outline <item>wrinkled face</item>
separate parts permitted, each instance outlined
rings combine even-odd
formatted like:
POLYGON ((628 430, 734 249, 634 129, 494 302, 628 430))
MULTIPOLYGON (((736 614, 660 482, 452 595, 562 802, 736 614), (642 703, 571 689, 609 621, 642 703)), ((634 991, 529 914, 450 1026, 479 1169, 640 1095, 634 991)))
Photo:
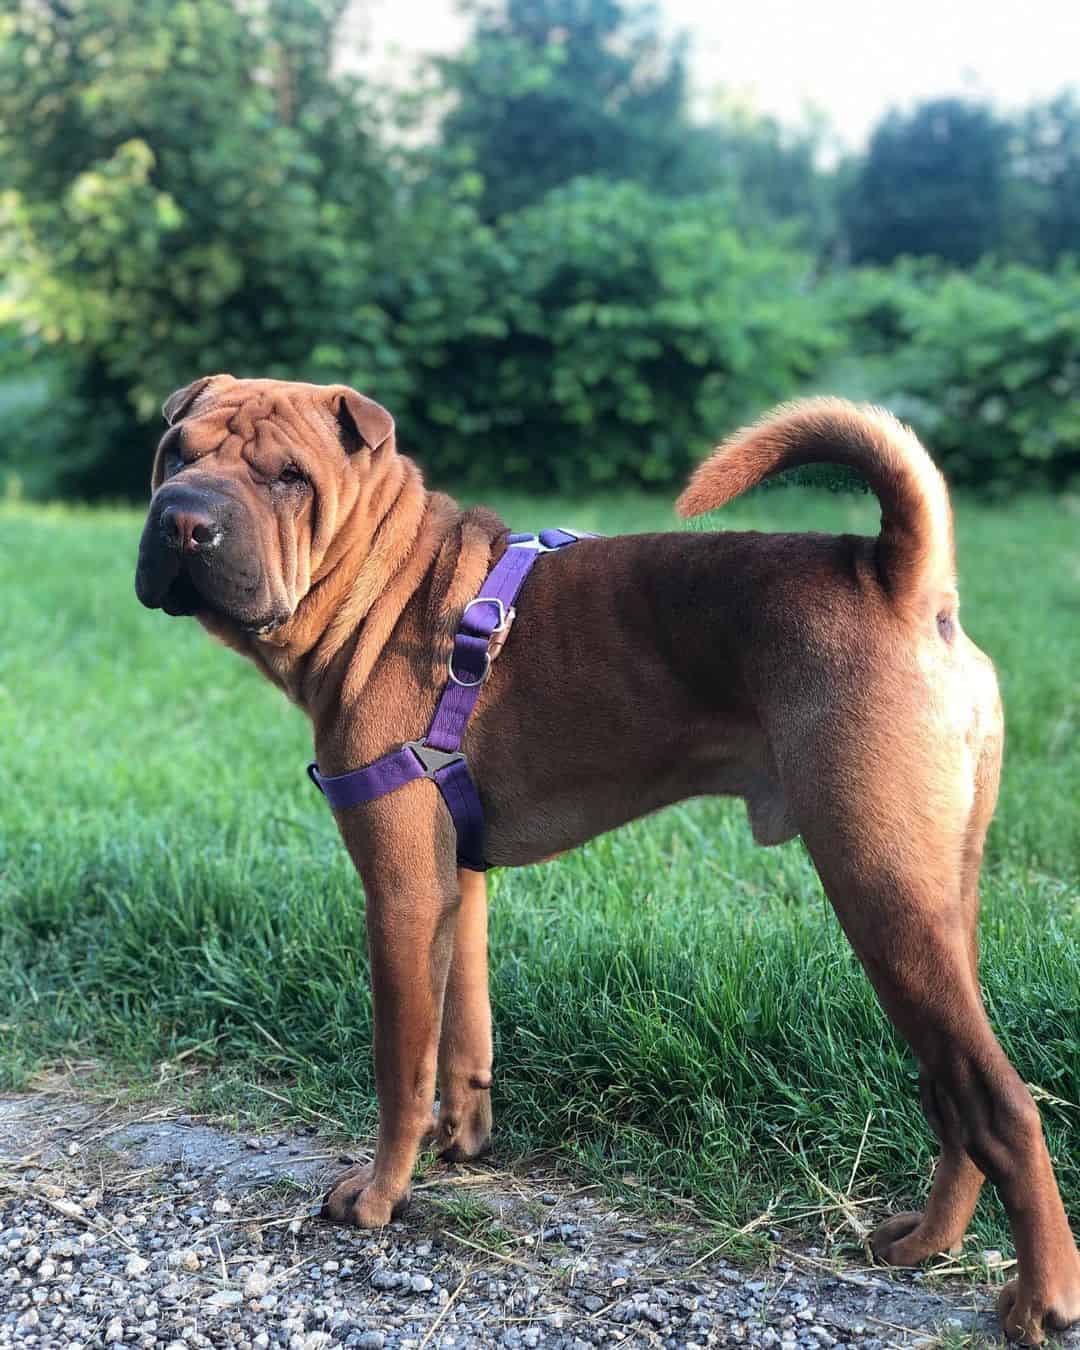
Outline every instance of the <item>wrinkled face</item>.
POLYGON ((355 509, 377 452, 393 454, 393 420, 383 407, 343 386, 320 386, 264 380, 238 380, 224 374, 200 380, 171 396, 163 411, 169 427, 159 446, 152 474, 153 494, 139 548, 135 590, 142 604, 172 614, 224 620, 249 633, 268 634, 285 624, 332 556, 338 520, 355 509))

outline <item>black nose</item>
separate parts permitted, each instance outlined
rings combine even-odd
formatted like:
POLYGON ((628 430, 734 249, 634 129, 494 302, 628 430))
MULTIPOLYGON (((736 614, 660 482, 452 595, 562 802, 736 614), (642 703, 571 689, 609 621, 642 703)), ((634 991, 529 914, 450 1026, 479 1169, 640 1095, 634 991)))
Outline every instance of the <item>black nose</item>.
POLYGON ((207 552, 216 547, 221 539, 221 531, 207 512, 189 507, 174 505, 165 507, 161 514, 161 526, 166 545, 183 553, 207 552))

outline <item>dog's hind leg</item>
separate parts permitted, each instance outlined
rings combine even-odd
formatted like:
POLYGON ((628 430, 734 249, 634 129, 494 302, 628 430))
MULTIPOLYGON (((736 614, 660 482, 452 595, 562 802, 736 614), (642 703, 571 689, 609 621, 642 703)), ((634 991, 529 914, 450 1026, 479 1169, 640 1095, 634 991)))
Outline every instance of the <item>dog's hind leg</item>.
MULTIPOLYGON (((984 1176, 966 1152, 945 1136, 925 1211, 894 1215, 871 1234, 869 1242, 875 1257, 889 1264, 911 1267, 938 1253, 959 1249, 975 1208, 984 1176)), ((996 803, 1000 775, 1001 747, 1000 711, 995 709, 994 724, 981 746, 975 777, 975 797, 965 836, 961 864, 961 919, 973 978, 978 981, 977 919, 979 908, 979 882, 985 838, 996 803)), ((936 1131, 932 1082, 924 1074, 920 1076, 920 1093, 927 1118, 936 1131)))
POLYGON ((433 1145, 448 1161, 461 1161, 476 1157, 488 1147, 492 1130, 491 1081, 493 1056, 491 1014, 488 988, 487 898, 485 874, 459 868, 461 901, 445 994, 438 1062, 440 1104, 435 1123, 433 1145))
POLYGON ((1033 1344, 1080 1316, 1080 1260, 1059 1195, 1035 1103, 993 1035, 981 999, 976 972, 972 883, 965 872, 972 855, 966 829, 953 832, 940 822, 931 797, 907 799, 900 771, 891 780, 897 798, 873 800, 864 791, 856 820, 851 820, 850 793, 830 794, 827 771, 814 800, 797 802, 803 836, 842 924, 891 1019, 913 1048, 920 1062, 923 1105, 943 1147, 942 1169, 925 1215, 894 1241, 909 1241, 905 1257, 954 1243, 962 1233, 977 1197, 980 1173, 993 1181, 1008 1212, 1020 1274, 1002 1293, 1000 1308, 1007 1336, 1033 1344))

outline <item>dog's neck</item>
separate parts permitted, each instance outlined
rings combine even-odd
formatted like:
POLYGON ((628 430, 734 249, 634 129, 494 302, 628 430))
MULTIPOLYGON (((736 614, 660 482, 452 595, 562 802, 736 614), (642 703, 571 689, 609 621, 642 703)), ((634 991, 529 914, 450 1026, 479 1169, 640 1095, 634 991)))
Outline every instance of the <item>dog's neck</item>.
POLYGON ((207 629, 249 658, 313 720, 317 741, 329 725, 371 720, 373 710, 363 707, 372 672, 410 606, 422 611, 422 628, 430 637, 430 658, 433 684, 460 609, 476 594, 490 565, 493 541, 505 528, 492 512, 462 510, 451 497, 425 490, 418 467, 394 452, 378 482, 359 496, 315 573, 312 584, 287 623, 269 635, 242 633, 210 616, 199 616, 207 629))

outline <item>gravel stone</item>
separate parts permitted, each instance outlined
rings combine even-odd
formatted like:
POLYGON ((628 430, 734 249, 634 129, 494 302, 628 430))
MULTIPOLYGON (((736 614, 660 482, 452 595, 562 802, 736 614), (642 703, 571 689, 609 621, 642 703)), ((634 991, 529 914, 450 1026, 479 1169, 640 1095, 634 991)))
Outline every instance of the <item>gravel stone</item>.
POLYGON ((206 1306, 216 1309, 225 1309, 241 1303, 244 1296, 242 1292, 238 1290, 225 1289, 216 1292, 209 1296, 205 1301, 206 1306))
POLYGON ((261 1271, 255 1270, 248 1277, 245 1283, 243 1293, 245 1298, 254 1299, 261 1299, 268 1291, 270 1287, 270 1281, 267 1275, 261 1271))

